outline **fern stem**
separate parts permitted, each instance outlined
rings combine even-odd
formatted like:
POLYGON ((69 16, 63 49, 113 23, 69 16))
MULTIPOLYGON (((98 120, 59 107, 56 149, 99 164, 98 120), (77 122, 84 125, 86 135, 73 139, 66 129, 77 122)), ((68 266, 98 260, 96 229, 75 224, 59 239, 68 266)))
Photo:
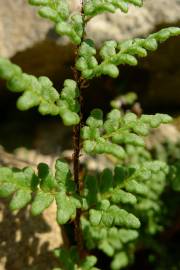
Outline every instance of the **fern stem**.
MULTIPOLYGON (((79 97, 80 110, 79 114, 80 118, 80 123, 77 125, 73 127, 73 150, 74 148, 73 157, 73 170, 74 180, 76 184, 77 192, 80 196, 82 189, 83 185, 82 184, 82 180, 80 176, 80 162, 79 160, 81 148, 81 142, 80 135, 82 124, 83 115, 82 110, 83 97, 82 96, 82 91, 84 80, 81 76, 79 72, 77 70, 75 66, 74 66, 72 70, 73 70, 73 74, 74 78, 77 83, 80 92, 79 97)), ((74 225, 75 239, 77 243, 77 247, 80 258, 83 258, 85 255, 85 251, 83 241, 83 236, 81 228, 80 219, 82 214, 81 209, 78 209, 74 223, 74 225)), ((79 49, 85 37, 85 25, 86 25, 84 12, 83 9, 83 0, 81 2, 81 13, 83 20, 83 35, 81 41, 81 42, 77 47, 76 45, 75 56, 75 61, 76 61, 78 54, 79 49)))

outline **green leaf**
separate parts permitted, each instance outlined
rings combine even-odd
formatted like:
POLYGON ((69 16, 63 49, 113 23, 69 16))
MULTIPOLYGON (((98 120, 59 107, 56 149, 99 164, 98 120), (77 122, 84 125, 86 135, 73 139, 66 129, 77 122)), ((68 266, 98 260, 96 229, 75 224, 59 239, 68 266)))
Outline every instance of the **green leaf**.
POLYGON ((133 128, 134 132, 138 134, 138 135, 145 136, 149 134, 149 129, 147 124, 141 123, 137 123, 133 128))
POLYGON ((78 35, 74 30, 72 26, 72 24, 65 22, 60 22, 56 24, 56 29, 55 27, 57 34, 64 36, 62 35, 64 35, 68 36, 73 43, 77 45, 80 44, 81 40, 81 39, 78 35))
POLYGON ((42 7, 39 11, 39 15, 42 17, 49 19, 55 22, 58 22, 59 20, 58 16, 58 12, 53 9, 49 7, 42 7))
POLYGON ((57 184, 56 180, 50 171, 50 170, 48 165, 44 163, 40 163, 38 166, 38 175, 41 180, 41 189, 45 191, 46 192, 53 190, 55 187, 56 189, 57 184))
POLYGON ((20 75, 13 76, 12 79, 10 79, 7 83, 7 87, 10 91, 15 92, 22 92, 26 89, 28 88, 29 78, 26 74, 18 74, 20 75))
POLYGON ((136 197, 132 194, 128 192, 126 192, 120 189, 118 190, 119 189, 115 190, 112 192, 112 196, 111 198, 112 202, 117 204, 118 203, 131 204, 135 204, 137 201, 136 197))
POLYGON ((69 18, 70 14, 69 7, 67 1, 61 1, 57 3, 57 9, 58 13, 62 20, 67 20, 69 18))
MULTIPOLYGON (((32 191, 36 190, 39 183, 39 179, 32 168, 31 167, 27 167, 23 169, 24 178, 26 178, 23 181, 25 185, 26 186, 30 188, 31 188, 32 191)), ((16 178, 16 175, 15 173, 14 177, 17 179, 20 176, 17 176, 17 178, 16 178)), ((22 185, 22 182, 21 183, 22 185)))
POLYGON ((107 227, 111 227, 112 226, 114 222, 114 218, 113 214, 109 211, 105 212, 107 211, 103 212, 102 219, 102 223, 107 227))
POLYGON ((86 124, 91 127, 95 127, 97 128, 102 127, 103 123, 103 114, 102 110, 98 109, 95 109, 91 111, 91 114, 86 121, 86 124))
POLYGON ((76 125, 80 122, 80 118, 79 115, 74 112, 68 111, 66 112, 62 115, 61 116, 65 125, 67 126, 76 125))
POLYGON ((81 265, 82 269, 85 270, 92 270, 92 267, 96 264, 97 260, 98 259, 94 256, 87 256, 84 261, 81 265))
POLYGON ((117 42, 113 40, 109 41, 106 41, 100 51, 100 55, 103 59, 107 59, 105 58, 110 57, 116 54, 116 52, 117 42))
POLYGON ((28 92, 24 92, 24 93, 19 99, 18 97, 17 105, 18 109, 23 111, 26 110, 27 110, 35 106, 38 106, 40 101, 40 97, 33 93, 34 92, 26 91, 28 92))
POLYGON ((123 268, 127 266, 129 262, 129 259, 126 253, 124 252, 120 252, 115 255, 113 260, 111 264, 111 268, 114 270, 118 270, 123 268))
POLYGON ((91 224, 95 226, 99 225, 102 217, 102 215, 101 211, 96 210, 92 209, 89 211, 89 217, 91 224))
POLYGON ((114 250, 112 246, 107 242, 109 241, 104 240, 99 244, 98 248, 99 246, 99 250, 100 249, 109 256, 113 256, 114 252, 114 250))
POLYGON ((123 229, 119 229, 118 231, 118 235, 120 239, 123 243, 127 243, 136 239, 137 239, 137 238, 139 235, 137 230, 123 229))
POLYGON ((39 113, 43 115, 47 115, 49 114, 55 116, 59 114, 59 109, 56 105, 49 103, 45 102, 41 102, 41 104, 39 106, 38 111, 41 112, 39 113))
POLYGON ((144 184, 143 183, 139 183, 135 180, 132 180, 126 183, 125 184, 125 189, 128 191, 136 194, 147 195, 149 191, 148 187, 144 184))
POLYGON ((22 190, 18 190, 14 195, 10 203, 10 208, 12 211, 21 209, 22 208, 28 204, 30 202, 31 198, 31 191, 22 190))
POLYGON ((117 78, 119 74, 119 69, 115 66, 117 65, 109 64, 104 64, 103 66, 102 64, 102 68, 101 73, 105 75, 107 75, 113 78, 117 78))
POLYGON ((66 162, 59 159, 56 160, 55 169, 55 177, 58 184, 62 189, 65 189, 68 185, 68 181, 70 180, 71 176, 70 170, 68 164, 66 162))
POLYGON ((0 197, 1 197, 5 198, 9 196, 13 193, 15 192, 16 188, 17 188, 15 184, 9 183, 3 183, 1 184, 0 182, 0 197))
POLYGON ((161 118, 161 122, 164 124, 166 124, 172 122, 173 118, 170 116, 166 114, 156 114, 157 116, 161 118))
POLYGON ((11 181, 13 177, 13 174, 12 169, 5 167, 0 167, 0 184, 7 181, 11 181))
POLYGON ((94 153, 101 154, 105 153, 110 154, 114 156, 119 159, 121 159, 125 158, 125 152, 123 148, 123 147, 120 146, 112 143, 108 141, 104 140, 98 140, 96 144, 94 149, 94 153))
POLYGON ((141 147, 145 146, 145 143, 143 139, 135 134, 126 132, 123 135, 123 132, 119 134, 117 133, 112 137, 112 141, 115 143, 119 143, 130 144, 136 146, 141 146, 141 147))
MULTIPOLYGON (((117 212, 116 216, 115 214, 115 219, 114 221, 115 225, 122 226, 126 226, 124 227, 138 229, 140 226, 140 222, 138 218, 133 215, 134 214, 129 213, 123 209, 119 209, 117 212)), ((114 211, 115 208, 115 212, 116 212, 115 206, 112 206, 114 207, 113 210, 111 206, 111 209, 109 209, 114 211)))
POLYGON ((101 210, 106 211, 110 206, 110 201, 106 199, 103 199, 99 201, 97 207, 100 211, 101 210))
POLYGON ((77 87, 77 83, 73 80, 67 79, 64 81, 64 88, 63 88, 61 93, 61 97, 66 100, 75 98, 79 96, 79 91, 77 87))
POLYGON ((42 213, 44 210, 50 206, 54 199, 54 196, 50 194, 39 191, 36 195, 33 201, 31 209, 31 213, 34 215, 38 215, 42 213))
POLYGON ((89 154, 89 153, 93 153, 95 151, 96 143, 95 141, 87 140, 85 140, 83 144, 84 151, 89 154))
POLYGON ((66 196, 66 194, 62 192, 60 192, 56 194, 55 199, 56 197, 57 209, 57 222, 60 224, 64 224, 68 222, 75 214, 76 213, 76 209, 73 203, 70 198, 71 197, 66 196))
POLYGON ((113 57, 115 58, 111 61, 117 64, 118 65, 123 64, 127 64, 131 66, 136 66, 138 63, 137 59, 133 56, 132 55, 123 53, 124 54, 120 54, 115 57, 113 57))
POLYGON ((4 58, 0 57, 0 78, 4 79, 5 80, 11 80, 13 77, 22 73, 21 68, 14 64, 13 64, 8 60, 4 58))
POLYGON ((126 125, 133 123, 131 122, 136 122, 137 118, 137 115, 133 113, 129 112, 127 113, 126 113, 123 120, 124 120, 125 124, 128 124, 126 125))
POLYGON ((91 127, 91 128, 87 126, 86 126, 82 128, 81 131, 81 137, 85 140, 95 140, 99 138, 100 136, 100 132, 98 128, 95 128, 91 127))

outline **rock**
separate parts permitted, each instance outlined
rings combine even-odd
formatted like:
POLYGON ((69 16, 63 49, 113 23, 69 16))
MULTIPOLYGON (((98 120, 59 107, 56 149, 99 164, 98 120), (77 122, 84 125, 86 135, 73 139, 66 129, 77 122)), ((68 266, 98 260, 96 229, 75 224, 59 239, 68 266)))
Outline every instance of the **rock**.
POLYGON ((30 216, 29 210, 25 209, 21 210, 18 214, 13 214, 8 208, 8 204, 1 200, 0 203, 0 233, 1 237, 0 242, 0 270, 21 270, 19 269, 28 270, 34 270, 43 269, 50 270, 59 264, 58 263, 52 252, 53 248, 58 248, 62 243, 62 237, 60 228, 55 221, 56 217, 56 207, 54 203, 50 208, 46 210, 42 216, 34 217, 30 216))
POLYGON ((10 0, 0 0, 0 41, 1 39, 0 48, 0 56, 10 57, 14 55, 18 52, 30 47, 44 39, 48 30, 51 26, 48 22, 39 18, 36 14, 35 8, 30 7, 27 2, 29 1, 19 0, 14 1, 10 0))

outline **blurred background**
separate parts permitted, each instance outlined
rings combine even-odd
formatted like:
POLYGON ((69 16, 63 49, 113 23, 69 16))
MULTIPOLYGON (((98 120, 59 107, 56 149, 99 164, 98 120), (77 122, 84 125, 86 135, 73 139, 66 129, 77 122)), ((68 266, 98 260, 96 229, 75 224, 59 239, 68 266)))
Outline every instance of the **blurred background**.
MULTIPOLYGON (((150 53, 145 59, 140 59, 138 67, 121 66, 119 79, 113 80, 106 77, 90 82, 89 87, 84 90, 84 115, 87 116, 92 108, 99 107, 107 112, 110 107, 110 101, 120 95, 130 92, 136 92, 144 113, 154 113, 158 112, 167 113, 175 117, 176 133, 170 132, 167 136, 176 136, 180 127, 180 121, 178 117, 180 113, 180 37, 175 37, 159 46, 159 50, 154 53, 150 53)), ((53 30, 53 25, 45 20, 39 18, 36 13, 36 9, 28 5, 27 0, 0 0, 0 55, 8 58, 22 67, 25 72, 38 76, 44 75, 50 77, 57 89, 61 89, 64 79, 72 77, 71 67, 74 62, 74 49, 66 39, 58 37, 53 30)), ((1 163, 16 162, 26 159, 29 163, 33 164, 42 159, 51 163, 54 157, 66 149, 72 149, 71 136, 71 130, 63 126, 59 118, 39 116, 36 110, 31 110, 27 112, 21 112, 16 109, 16 102, 18 95, 7 92, 5 82, 0 81, 0 127, 1 163)), ((3 238, 0 244, 0 270, 51 269, 46 260, 52 261, 51 255, 47 250, 57 246, 61 241, 60 237, 55 237, 55 232, 60 235, 58 227, 51 222, 54 211, 50 209, 44 220, 40 219, 34 223, 23 211, 17 218, 17 222, 13 220, 13 215, 0 204, 2 215, 0 213, 0 234, 3 238), (34 262, 37 268, 33 268, 28 262, 29 258, 34 262), (20 256, 26 248, 27 259, 20 256), (33 226, 40 229, 37 233, 33 233, 33 226), (28 233, 24 228, 30 224, 28 233), (45 261, 42 254, 48 254, 45 261), (51 238, 52 244, 46 241, 51 238), (20 227, 20 237, 17 232, 20 227), (41 234, 46 235, 43 240, 41 234), (51 232, 53 226, 54 232, 51 232)), ((180 0, 144 0, 144 7, 140 9, 132 7, 127 15, 118 12, 114 14, 104 14, 90 21, 87 28, 87 37, 94 39, 98 49, 105 40, 115 39, 120 40, 136 37, 144 37, 164 27, 173 26, 180 26, 180 0)), ((71 0, 70 3, 73 9, 79 9, 79 0, 71 0)))

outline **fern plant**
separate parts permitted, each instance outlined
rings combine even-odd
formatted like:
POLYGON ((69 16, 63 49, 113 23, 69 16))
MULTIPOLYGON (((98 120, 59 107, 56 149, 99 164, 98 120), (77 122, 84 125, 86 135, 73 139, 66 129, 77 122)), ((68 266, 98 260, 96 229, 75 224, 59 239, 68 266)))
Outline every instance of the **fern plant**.
POLYGON ((122 113, 116 106, 105 117, 100 108, 95 108, 85 122, 83 121, 82 100, 82 91, 87 81, 105 75, 115 78, 119 76, 119 68, 125 64, 134 66, 138 64, 138 58, 147 56, 148 52, 155 51, 159 44, 174 36, 180 35, 180 28, 170 27, 162 30, 145 38, 137 38, 125 41, 107 40, 97 53, 95 43, 86 36, 86 24, 94 17, 100 13, 109 12, 113 13, 118 9, 127 14, 129 5, 140 7, 144 4, 141 0, 81 0, 81 10, 76 12, 71 11, 67 0, 29 0, 30 4, 38 7, 39 15, 53 22, 57 33, 68 37, 76 48, 76 54, 72 77, 65 80, 62 90, 55 89, 52 82, 46 77, 42 76, 38 78, 23 72, 21 68, 0 56, 0 78, 7 81, 7 90, 20 93, 17 103, 18 109, 22 111, 37 107, 39 112, 44 115, 60 116, 64 124, 73 128, 73 142, 74 148, 72 173, 67 162, 60 159, 56 160, 55 173, 47 165, 42 163, 37 166, 37 172, 28 167, 21 170, 14 168, 0 167, 0 197, 11 197, 10 206, 11 210, 19 210, 30 203, 32 215, 39 215, 55 201, 57 206, 57 221, 60 225, 71 224, 76 244, 68 249, 62 248, 55 251, 55 255, 60 259, 60 267, 55 270, 93 270, 100 269, 94 250, 99 249, 111 258, 111 269, 118 270, 128 265, 133 259, 134 243, 138 236, 143 217, 148 209, 153 214, 159 206, 159 200, 168 172, 168 166, 164 162, 151 160, 133 165, 123 165, 123 162, 133 149, 144 149, 144 136, 148 135, 151 129, 171 121, 171 117, 163 114, 137 116, 134 112, 122 113), (84 176, 80 175, 79 156, 84 153, 91 155, 105 154, 113 156, 115 161, 115 167, 113 171, 106 169, 101 172, 89 172, 84 176))

